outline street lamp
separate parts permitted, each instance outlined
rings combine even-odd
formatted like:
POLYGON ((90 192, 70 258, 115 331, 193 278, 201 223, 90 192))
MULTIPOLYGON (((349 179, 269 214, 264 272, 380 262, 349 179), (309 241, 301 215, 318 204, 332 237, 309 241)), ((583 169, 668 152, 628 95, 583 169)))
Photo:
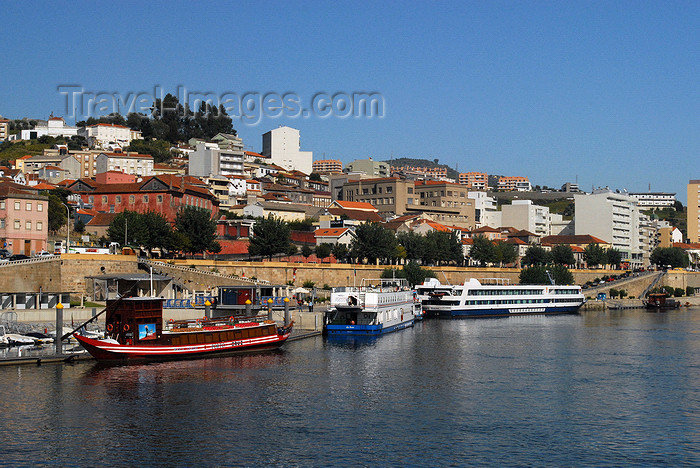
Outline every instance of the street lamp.
POLYGON ((67 243, 65 253, 69 253, 69 245, 70 221, 70 214, 68 205, 64 203, 60 203, 65 207, 66 207, 67 213, 67 243))

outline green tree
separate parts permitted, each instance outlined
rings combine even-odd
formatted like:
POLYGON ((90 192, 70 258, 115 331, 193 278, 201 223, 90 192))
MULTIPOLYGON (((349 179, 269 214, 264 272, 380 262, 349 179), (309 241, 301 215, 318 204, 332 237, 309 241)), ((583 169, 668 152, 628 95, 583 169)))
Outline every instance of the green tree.
POLYGON ((341 243, 337 243, 339 244, 335 244, 332 248, 332 253, 338 262, 344 261, 347 257, 349 253, 349 251, 346 245, 341 243))
POLYGON ((304 257, 306 261, 308 261, 308 257, 312 255, 314 251, 310 246, 306 245, 304 245, 301 250, 301 255, 304 257))
POLYGON ((516 262, 518 257, 517 250, 516 246, 512 244, 505 242, 499 242, 495 244, 496 250, 496 257, 501 264, 511 264, 516 262))
POLYGON ((170 150, 171 146, 170 142, 162 140, 145 140, 133 140, 127 150, 133 152, 150 155, 154 158, 154 162, 160 163, 169 161, 173 156, 170 150))
POLYGON ((553 263, 559 265, 573 265, 576 263, 574 255, 572 250, 570 246, 561 244, 558 244, 553 247, 551 251, 551 258, 553 263))
POLYGON ((397 241, 406 251, 406 258, 409 260, 416 260, 421 258, 425 247, 425 237, 420 235, 413 231, 409 231, 407 232, 400 232, 396 235, 397 241))
POLYGON ((618 296, 619 292, 616 288, 611 288, 609 291, 609 293, 610 297, 614 299, 615 298, 618 296))
POLYGON ((404 265, 402 269, 390 268, 385 268, 380 277, 385 279, 392 278, 404 278, 413 287, 423 283, 426 278, 432 277, 436 277, 433 271, 429 269, 421 267, 417 262, 409 262, 404 265))
POLYGON ((136 234, 136 239, 139 245, 147 250, 150 257, 154 248, 169 249, 172 243, 173 231, 171 225, 163 215, 152 211, 138 215, 140 227, 136 234))
POLYGON ((678 247, 663 248, 659 247, 653 251, 650 257, 650 262, 661 268, 671 267, 672 268, 686 268, 689 264, 688 256, 684 250, 678 247))
POLYGON ((351 243, 351 256, 361 261, 366 258, 369 263, 374 263, 378 260, 385 260, 393 257, 396 251, 397 240, 393 232, 376 223, 363 223, 356 228, 355 233, 355 237, 351 243))
POLYGON ((67 221, 67 214, 65 206, 63 206, 64 199, 54 190, 48 193, 48 230, 52 232, 58 231, 67 221))
POLYGON ((313 172, 309 175, 309 180, 312 181, 318 181, 318 182, 322 181, 320 174, 313 172))
POLYGON ((478 235, 473 238, 473 244, 469 254, 470 258, 478 262, 482 267, 486 265, 486 263, 492 263, 498 260, 495 246, 490 240, 483 236, 478 235))
POLYGON ((315 253, 318 259, 319 258, 322 263, 324 259, 329 257, 331 255, 332 249, 332 245, 328 243, 322 243, 315 248, 315 253))
POLYGON ((81 234, 85 232, 85 225, 82 219, 78 218, 75 224, 74 228, 75 232, 79 233, 81 234))
POLYGON ((615 268, 619 268, 620 264, 622 260, 622 253, 618 249, 614 248, 609 248, 606 252, 606 263, 614 267, 615 268))
POLYGON ((534 245, 528 248, 525 253, 523 260, 523 264, 528 265, 545 265, 551 261, 551 256, 549 252, 540 246, 534 245))
POLYGON ((421 257, 424 263, 436 263, 436 264, 453 262, 460 263, 463 261, 463 254, 461 244, 455 232, 449 232, 431 231, 426 234, 423 244, 423 253, 421 257))
POLYGON ((607 263, 607 254, 605 250, 600 245, 596 244, 588 244, 584 250, 583 256, 586 263, 589 267, 594 267, 599 265, 603 265, 607 263))
POLYGON ((280 254, 285 254, 289 255, 291 250, 290 233, 289 225, 283 221, 270 215, 268 218, 264 218, 257 221, 253 229, 253 236, 250 238, 248 250, 250 255, 267 257, 271 260, 273 255, 280 254))
POLYGON ((107 236, 109 241, 118 243, 121 245, 130 245, 139 246, 138 239, 143 228, 142 221, 142 217, 136 212, 127 210, 116 215, 110 224, 107 230, 107 236))
POLYGON ((216 240, 216 222, 212 217, 212 213, 208 210, 190 206, 186 206, 178 211, 175 222, 176 229, 189 238, 189 244, 186 251, 190 253, 195 253, 208 251, 213 252, 219 252, 221 248, 220 244, 216 240))

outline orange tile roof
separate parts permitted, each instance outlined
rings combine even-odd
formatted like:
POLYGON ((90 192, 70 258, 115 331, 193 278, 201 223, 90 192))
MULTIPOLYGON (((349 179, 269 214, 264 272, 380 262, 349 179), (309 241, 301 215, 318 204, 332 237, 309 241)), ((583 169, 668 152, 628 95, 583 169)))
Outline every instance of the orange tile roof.
POLYGON ((364 202, 342 201, 338 200, 334 202, 339 205, 341 208, 353 210, 371 211, 376 212, 379 210, 369 203, 364 202))
POLYGON ((323 229, 318 229, 314 231, 315 237, 339 237, 349 230, 349 228, 321 228, 323 229))

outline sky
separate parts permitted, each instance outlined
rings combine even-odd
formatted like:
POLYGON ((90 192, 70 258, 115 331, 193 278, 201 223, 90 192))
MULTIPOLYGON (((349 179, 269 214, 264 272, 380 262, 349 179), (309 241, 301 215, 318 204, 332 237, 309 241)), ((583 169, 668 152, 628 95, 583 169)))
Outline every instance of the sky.
POLYGON ((261 134, 284 124, 301 130, 301 150, 314 151, 314 159, 339 159, 345 163, 361 158, 420 157, 457 167, 458 171, 529 177, 532 184, 559 187, 566 182, 578 182, 583 190, 606 186, 619 190, 675 192, 685 204, 688 179, 700 179, 700 2, 589 1, 575 2, 528 1, 434 2, 100 2, 51 2, 4 2, 0 56, 0 114, 6 118, 47 118, 52 113, 74 123, 75 96, 83 96, 80 117, 108 113, 88 104, 90 95, 120 97, 122 114, 137 94, 144 100, 159 93, 208 93, 228 105, 244 95, 246 105, 256 104, 246 117, 235 116, 233 124, 249 150, 261 151, 261 134), (382 98, 381 115, 345 115, 342 97, 371 93, 382 98), (312 98, 337 95, 336 107, 327 109, 322 98, 315 113, 312 98), (297 103, 281 111, 274 96, 285 95, 297 103), (263 113, 260 103, 266 94, 270 98, 263 113))

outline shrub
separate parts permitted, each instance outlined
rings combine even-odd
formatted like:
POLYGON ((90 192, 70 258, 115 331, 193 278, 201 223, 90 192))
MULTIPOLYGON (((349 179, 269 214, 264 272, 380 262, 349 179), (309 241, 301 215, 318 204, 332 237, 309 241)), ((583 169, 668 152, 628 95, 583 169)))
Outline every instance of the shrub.
POLYGON ((609 291, 609 294, 611 298, 615 298, 618 296, 619 292, 617 289, 613 288, 612 287, 609 291))
POLYGON ((675 288, 674 291, 674 297, 681 297, 683 296, 685 292, 683 288, 675 288))
POLYGON ((620 290, 619 293, 620 298, 623 299, 627 296, 627 291, 623 290, 620 290))
POLYGON ((695 291, 695 288, 690 286, 686 287, 686 296, 689 296, 694 295, 695 291))
POLYGON ((303 287, 306 288, 312 288, 315 286, 315 282, 311 280, 306 280, 305 282, 304 280, 303 287))

